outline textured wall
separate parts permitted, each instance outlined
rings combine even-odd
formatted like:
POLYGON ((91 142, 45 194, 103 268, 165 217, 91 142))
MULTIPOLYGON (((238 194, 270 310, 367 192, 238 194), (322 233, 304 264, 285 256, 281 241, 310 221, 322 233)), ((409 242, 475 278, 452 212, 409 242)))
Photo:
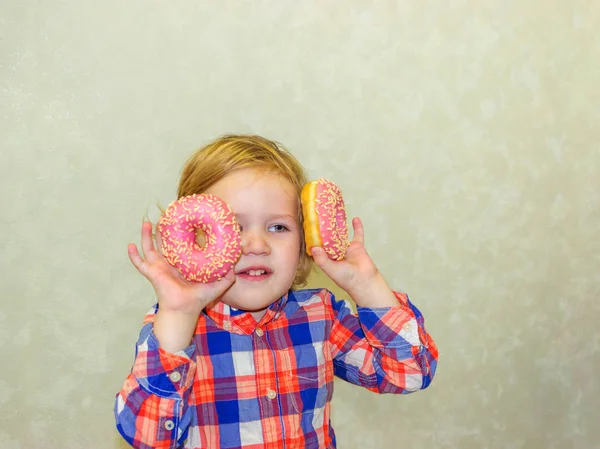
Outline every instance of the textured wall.
POLYGON ((406 397, 378 396, 338 382, 333 414, 341 448, 600 448, 600 334, 597 329, 600 312, 600 40, 600 2, 590 1, 515 0, 435 2, 287 1, 46 1, 3 0, 0 9, 0 169, 2 249, 0 259, 0 447, 8 449, 51 448, 121 448, 112 417, 113 399, 129 369, 141 319, 154 300, 152 290, 128 263, 125 244, 137 240, 141 218, 174 198, 179 170, 191 150, 224 132, 256 132, 281 141, 293 150, 313 176, 328 176, 342 186, 350 214, 364 217, 368 249, 393 287, 405 290, 422 310, 441 351, 438 375, 429 390, 406 397))

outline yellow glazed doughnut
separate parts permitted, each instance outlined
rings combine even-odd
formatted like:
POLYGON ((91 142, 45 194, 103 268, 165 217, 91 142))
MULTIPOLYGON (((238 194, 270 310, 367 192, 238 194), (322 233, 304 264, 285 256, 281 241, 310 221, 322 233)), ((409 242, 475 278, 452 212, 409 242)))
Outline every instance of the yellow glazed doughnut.
POLYGON ((322 178, 305 184, 301 193, 301 199, 304 222, 304 229, 307 254, 311 255, 311 248, 316 246, 323 247, 330 259, 339 260, 344 258, 349 245, 345 206, 341 191, 337 185, 327 179, 322 178))

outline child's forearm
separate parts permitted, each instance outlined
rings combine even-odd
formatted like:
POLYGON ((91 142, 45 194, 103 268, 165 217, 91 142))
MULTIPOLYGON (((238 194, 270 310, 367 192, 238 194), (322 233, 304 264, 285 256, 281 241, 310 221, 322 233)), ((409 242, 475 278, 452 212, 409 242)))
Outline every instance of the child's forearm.
POLYGON ((172 353, 176 353, 186 348, 190 345, 197 323, 198 315, 192 315, 176 311, 159 309, 154 320, 154 333, 162 348, 166 351, 172 353))

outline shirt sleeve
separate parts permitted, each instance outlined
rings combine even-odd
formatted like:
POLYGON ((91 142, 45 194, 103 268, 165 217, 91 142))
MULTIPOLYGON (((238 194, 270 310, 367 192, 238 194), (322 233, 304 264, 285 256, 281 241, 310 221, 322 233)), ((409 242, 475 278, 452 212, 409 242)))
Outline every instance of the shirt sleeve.
POLYGON ((398 302, 398 306, 382 308, 373 308, 359 307, 354 314, 347 301, 338 301, 331 292, 324 290, 323 295, 324 303, 330 302, 332 317, 332 323, 329 342, 334 364, 335 375, 347 381, 362 386, 374 392, 402 394, 410 393, 429 387, 437 366, 438 350, 433 340, 425 329, 423 316, 404 293, 394 292, 398 302))
POLYGON ((192 389, 192 385, 196 370, 196 366, 192 359, 195 349, 194 345, 174 354, 163 350, 153 332, 153 321, 159 306, 155 306, 146 316, 136 347, 136 353, 133 367, 116 399, 114 410, 117 429, 126 441, 135 448, 144 449, 176 448, 184 442, 187 437, 187 430, 190 423, 192 410, 187 406, 192 389))

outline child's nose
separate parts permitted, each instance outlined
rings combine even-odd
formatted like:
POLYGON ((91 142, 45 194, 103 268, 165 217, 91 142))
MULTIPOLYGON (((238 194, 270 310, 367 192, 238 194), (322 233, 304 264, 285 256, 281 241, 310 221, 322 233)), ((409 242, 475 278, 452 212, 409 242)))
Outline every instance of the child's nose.
POLYGON ((241 235, 241 241, 242 251, 244 255, 253 254, 262 255, 266 254, 266 255, 270 254, 270 247, 268 243, 265 235, 259 231, 242 230, 241 235))

